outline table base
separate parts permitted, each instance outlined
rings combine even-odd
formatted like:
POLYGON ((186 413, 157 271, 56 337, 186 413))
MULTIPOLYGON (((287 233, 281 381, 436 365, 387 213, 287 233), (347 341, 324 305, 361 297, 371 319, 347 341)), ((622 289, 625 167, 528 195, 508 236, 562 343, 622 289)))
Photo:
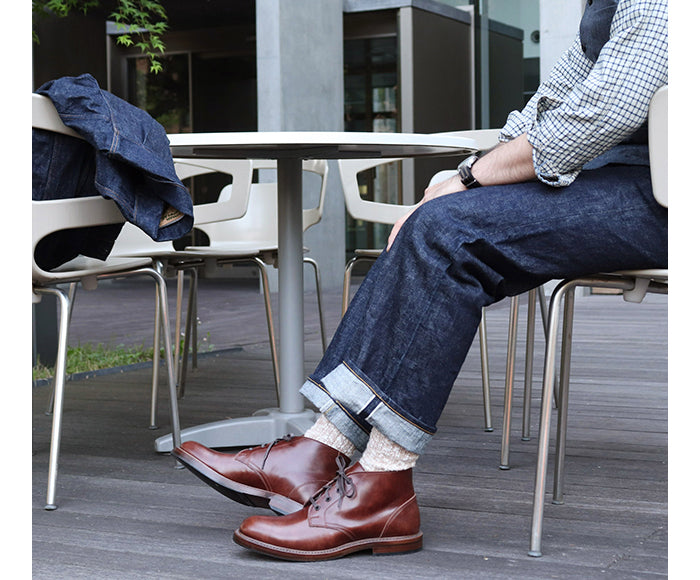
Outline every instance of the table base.
MULTIPOLYGON (((192 440, 211 448, 242 447, 248 447, 268 443, 287 434, 301 435, 316 422, 317 413, 309 408, 297 413, 282 412, 277 408, 268 408, 256 411, 252 416, 223 420, 190 427, 181 430, 181 441, 192 440)), ((173 448, 172 435, 168 434, 155 439, 155 450, 159 453, 169 453, 173 448)))

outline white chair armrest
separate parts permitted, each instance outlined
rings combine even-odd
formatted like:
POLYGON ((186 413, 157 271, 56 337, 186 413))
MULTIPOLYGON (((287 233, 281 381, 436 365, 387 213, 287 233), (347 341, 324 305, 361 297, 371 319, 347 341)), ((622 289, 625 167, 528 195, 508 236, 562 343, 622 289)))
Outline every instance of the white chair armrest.
POLYGON ((455 136, 469 138, 474 140, 478 150, 484 150, 492 148, 499 143, 498 139, 501 129, 484 129, 480 130, 472 130, 454 131, 438 133, 438 134, 455 136))

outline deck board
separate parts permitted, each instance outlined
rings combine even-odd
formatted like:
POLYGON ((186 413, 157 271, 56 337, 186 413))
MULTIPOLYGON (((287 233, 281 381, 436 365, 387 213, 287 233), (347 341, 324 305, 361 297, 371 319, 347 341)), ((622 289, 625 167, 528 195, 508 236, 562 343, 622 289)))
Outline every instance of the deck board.
MULTIPOLYGON (((539 374, 535 375, 531 441, 521 441, 519 432, 522 407, 522 347, 518 353, 510 471, 498 470, 508 307, 500 303, 487 311, 494 433, 484 432, 479 357, 470 353, 433 438, 413 476, 421 510, 424 549, 417 553, 381 558, 358 554, 337 561, 289 564, 249 552, 232 543, 230 536, 241 520, 260 511, 234 503, 208 488, 186 470, 176 469, 173 458, 152 452, 153 438, 167 432, 167 398, 163 388, 159 416, 162 426, 157 432, 147 429, 151 369, 144 368, 68 382, 57 496, 59 509, 50 513, 43 509, 47 471, 50 421, 44 414, 49 387, 32 388, 33 416, 32 540, 33 578, 167 579, 202 578, 450 578, 662 578, 667 576, 668 455, 666 297, 651 296, 641 305, 625 304, 618 296, 596 295, 577 300, 566 473, 566 504, 557 506, 546 503, 542 559, 527 556, 539 408, 539 374)), ((247 413, 276 404, 266 339, 261 297, 251 288, 232 288, 220 281, 203 281, 200 297, 200 330, 221 350, 199 357, 199 368, 189 375, 186 395, 180 402, 182 427, 247 413), (226 315, 234 322, 221 324, 226 315)), ((73 321, 71 341, 147 341, 152 324, 149 313, 136 323, 139 306, 124 308, 116 302, 124 287, 121 283, 79 297, 73 321), (97 329, 93 318, 99 307, 114 302, 115 322, 97 329)), ((312 295, 307 300, 307 371, 311 371, 320 356, 320 342, 312 295)), ((330 330, 338 323, 339 295, 324 296, 330 330)), ((152 308, 149 286, 137 284, 129 299, 152 308)), ((536 340, 536 369, 541 369, 543 341, 539 327, 536 340)), ((520 346, 524 338, 524 304, 520 326, 520 346)))

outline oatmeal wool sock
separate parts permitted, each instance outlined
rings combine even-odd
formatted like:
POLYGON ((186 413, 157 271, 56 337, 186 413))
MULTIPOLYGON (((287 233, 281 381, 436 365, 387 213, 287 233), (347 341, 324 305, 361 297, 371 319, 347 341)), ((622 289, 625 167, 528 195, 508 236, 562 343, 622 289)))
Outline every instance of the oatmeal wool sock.
POLYGON ((391 440, 381 433, 377 428, 373 428, 370 433, 369 441, 366 448, 359 461, 362 467, 366 471, 402 471, 414 467, 420 455, 409 451, 391 440))
POLYGON ((340 452, 348 457, 352 456, 356 450, 354 444, 331 422, 322 414, 313 426, 308 429, 304 435, 306 437, 325 444, 340 452))

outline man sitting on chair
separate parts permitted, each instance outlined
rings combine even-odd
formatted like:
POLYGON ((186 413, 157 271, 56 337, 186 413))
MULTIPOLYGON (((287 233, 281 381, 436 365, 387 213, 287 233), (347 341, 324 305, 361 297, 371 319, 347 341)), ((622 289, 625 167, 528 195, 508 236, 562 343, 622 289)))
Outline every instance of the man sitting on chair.
POLYGON ((667 267, 667 210, 654 200, 650 176, 645 130, 650 101, 656 90, 667 83, 667 1, 640 0, 589 0, 576 40, 522 111, 511 113, 495 149, 462 161, 456 176, 427 189, 419 206, 394 226, 386 248, 361 285, 318 367, 300 390, 322 413, 307 433, 235 454, 218 453, 191 441, 172 451, 186 466, 215 489, 244 504, 271 508, 283 516, 249 516, 234 533, 234 540, 241 545, 285 560, 323 560, 362 550, 389 553, 415 550, 423 546, 418 507, 412 484, 412 468, 436 430, 436 424, 479 325, 482 308, 505 297, 521 294, 552 279, 573 278, 593 272, 667 267), (348 465, 357 451, 360 460, 348 465))

